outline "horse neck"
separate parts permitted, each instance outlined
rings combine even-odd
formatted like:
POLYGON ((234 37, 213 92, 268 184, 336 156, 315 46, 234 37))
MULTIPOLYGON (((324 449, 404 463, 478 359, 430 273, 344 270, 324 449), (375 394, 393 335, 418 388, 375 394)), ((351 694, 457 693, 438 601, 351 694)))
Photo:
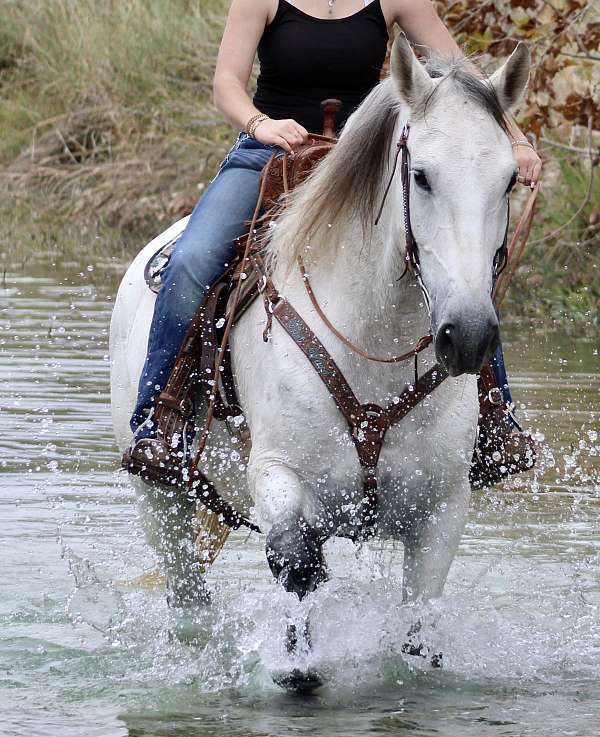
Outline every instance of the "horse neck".
MULTIPOLYGON (((397 172, 377 226, 373 228, 369 238, 365 239, 360 225, 355 220, 334 227, 341 229, 333 240, 337 241, 337 248, 331 243, 311 243, 311 251, 305 258, 310 282, 321 306, 331 321, 351 340, 358 343, 371 353, 391 355, 406 352, 430 329, 429 317, 422 292, 412 274, 408 271, 400 281, 405 265, 405 240, 403 216, 398 204, 402 202, 400 176, 397 172)), ((306 292, 299 270, 294 267, 290 272, 284 258, 274 271, 275 282, 284 286, 284 294, 308 307, 306 292)), ((392 141, 397 141, 405 120, 404 110, 398 119, 392 141)), ((390 150, 390 172, 396 151, 394 145, 390 150)), ((280 232, 278 237, 283 238, 279 245, 280 251, 287 236, 280 232)), ((293 231, 293 221, 286 224, 289 231, 293 231)), ((381 185, 381 196, 385 185, 384 181, 381 185)))

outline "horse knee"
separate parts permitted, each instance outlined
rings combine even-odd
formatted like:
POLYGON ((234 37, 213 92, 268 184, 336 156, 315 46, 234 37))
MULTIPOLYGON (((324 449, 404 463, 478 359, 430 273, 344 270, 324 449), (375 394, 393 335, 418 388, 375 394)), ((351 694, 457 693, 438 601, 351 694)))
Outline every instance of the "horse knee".
POLYGON ((322 551, 322 540, 315 531, 302 519, 294 523, 279 523, 273 526, 269 532, 267 538, 266 555, 272 573, 280 582, 286 591, 296 593, 300 600, 326 578, 326 569, 322 551))

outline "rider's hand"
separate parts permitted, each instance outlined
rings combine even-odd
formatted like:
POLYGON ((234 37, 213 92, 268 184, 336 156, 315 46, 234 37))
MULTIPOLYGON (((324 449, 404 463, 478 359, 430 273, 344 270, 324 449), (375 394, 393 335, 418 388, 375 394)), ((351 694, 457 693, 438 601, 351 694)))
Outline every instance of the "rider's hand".
POLYGON ((532 148, 524 144, 518 144, 513 147, 515 157, 518 167, 518 181, 524 185, 533 188, 539 182, 542 168, 542 162, 536 151, 532 148))
POLYGON ((274 119, 265 119, 256 126, 254 132, 254 136, 260 143, 271 145, 276 145, 288 152, 292 152, 294 148, 308 140, 308 132, 304 127, 292 119, 272 120, 274 119))

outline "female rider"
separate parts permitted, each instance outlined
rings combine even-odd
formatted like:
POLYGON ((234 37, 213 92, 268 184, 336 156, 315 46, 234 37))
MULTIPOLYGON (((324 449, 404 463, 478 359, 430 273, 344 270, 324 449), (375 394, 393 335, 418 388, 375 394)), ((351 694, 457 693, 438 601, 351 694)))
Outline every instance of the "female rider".
MULTIPOLYGON (((277 147, 289 152, 307 140, 309 132, 321 132, 321 100, 335 96, 344 103, 336 121, 340 130, 351 112, 378 82, 391 28, 397 22, 412 42, 441 55, 462 55, 460 50, 428 0, 232 0, 219 52, 214 79, 214 102, 218 109, 242 131, 194 211, 162 277, 163 285, 156 300, 146 360, 140 379, 137 402, 130 424, 135 436, 123 462, 130 471, 138 474, 143 466, 154 466, 153 479, 165 472, 165 482, 174 474, 166 458, 179 465, 185 458, 185 432, 175 448, 159 436, 152 418, 154 401, 167 382, 181 344, 208 287, 218 278, 233 257, 232 241, 243 233, 256 205, 261 171, 277 147), (254 99, 249 98, 247 87, 256 51, 261 65, 254 99)), ((533 186, 541 174, 541 161, 512 120, 507 120, 521 184, 533 186)), ((500 351, 495 360, 497 380, 507 402, 511 402, 500 351)))

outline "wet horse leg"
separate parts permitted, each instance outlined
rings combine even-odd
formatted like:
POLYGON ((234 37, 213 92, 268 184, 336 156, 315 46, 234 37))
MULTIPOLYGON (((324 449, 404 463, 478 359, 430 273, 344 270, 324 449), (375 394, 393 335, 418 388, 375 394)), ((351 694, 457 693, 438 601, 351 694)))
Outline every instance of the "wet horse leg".
MULTIPOLYGON (((405 545, 403 587, 403 598, 405 602, 424 601, 441 596, 452 561, 456 553, 465 525, 469 508, 470 492, 469 486, 461 483, 452 497, 445 499, 443 507, 432 512, 426 520, 417 525, 404 541, 405 545)), ((417 621, 412 625, 407 634, 407 641, 403 647, 403 652, 412 655, 428 656, 429 652, 420 639, 421 622, 417 621)), ((435 667, 441 666, 441 654, 433 654, 431 660, 435 667)))
POLYGON ((327 576, 321 548, 325 540, 309 521, 317 518, 314 502, 311 495, 295 472, 280 461, 261 458, 257 452, 250 463, 249 476, 261 519, 267 521, 268 530, 266 549, 267 560, 274 576, 287 591, 296 593, 300 601, 327 576))
POLYGON ((149 486, 136 479, 139 494, 138 501, 148 541, 158 553, 167 578, 167 599, 170 607, 185 607, 207 603, 208 595, 204 585, 203 572, 196 545, 196 538, 198 533, 195 513, 196 505, 177 489, 173 490, 163 486, 149 486))
MULTIPOLYGON (((273 575, 288 592, 295 593, 300 601, 324 580, 327 575, 322 549, 325 539, 308 520, 318 519, 312 496, 296 473, 280 461, 261 458, 258 452, 250 466, 250 480, 253 486, 260 517, 270 523, 266 545, 266 557, 273 575)), ((300 638, 310 649, 310 636, 307 622, 300 632, 293 623, 288 626, 286 634, 286 648, 291 655, 297 652, 300 638)), ((299 683, 306 683, 306 674, 295 674, 291 682, 287 677, 281 685, 297 688, 299 683)), ((313 683, 311 675, 308 680, 313 683)))
MULTIPOLYGON (((325 539, 309 521, 319 520, 314 498, 296 473, 282 462, 266 454, 261 454, 255 445, 249 468, 249 478, 254 494, 260 518, 268 529, 266 549, 267 560, 274 576, 287 591, 295 593, 300 601, 327 577, 322 548, 325 539)), ((322 682, 320 675, 311 669, 293 667, 289 670, 272 673, 273 680, 283 688, 300 693, 308 693, 321 686, 322 682)), ((311 647, 308 621, 299 630, 295 624, 289 624, 286 633, 286 647, 289 654, 293 656, 299 652, 301 639, 307 648, 311 647)))
POLYGON ((461 482, 461 488, 457 489, 452 495, 445 498, 429 514, 425 519, 417 522, 404 540, 405 545, 403 591, 404 602, 411 602, 439 597, 442 593, 450 566, 455 555, 466 523, 470 498, 470 489, 467 483, 461 482))

